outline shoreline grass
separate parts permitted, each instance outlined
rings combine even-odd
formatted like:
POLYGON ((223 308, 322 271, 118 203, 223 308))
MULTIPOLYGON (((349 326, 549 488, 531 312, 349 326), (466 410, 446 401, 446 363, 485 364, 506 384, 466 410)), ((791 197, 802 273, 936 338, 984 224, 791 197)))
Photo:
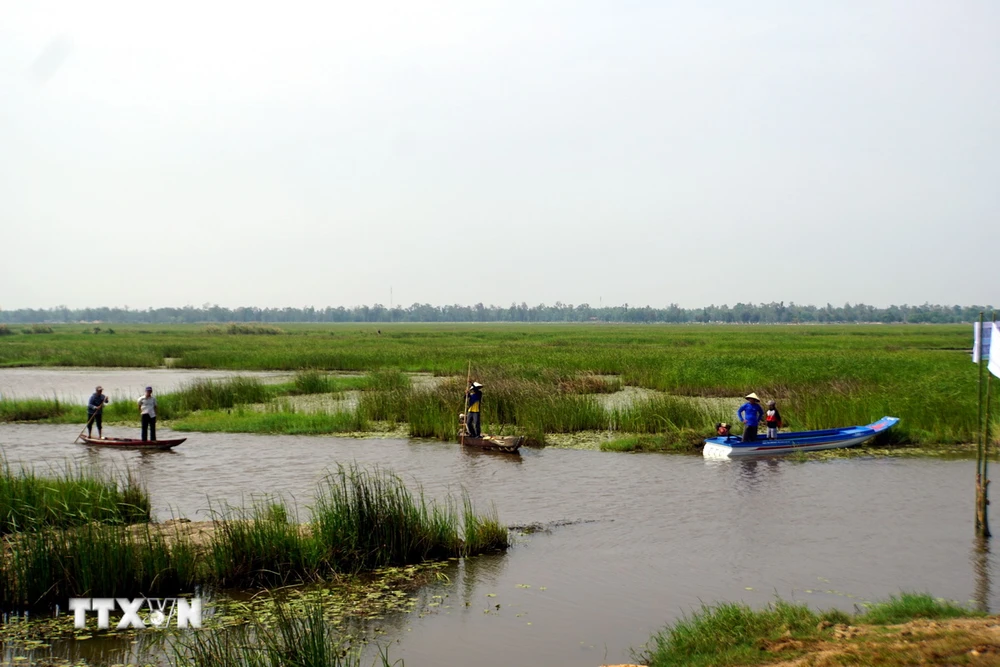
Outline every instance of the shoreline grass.
POLYGON ((849 639, 854 636, 848 628, 861 624, 881 626, 898 624, 920 619, 984 618, 986 614, 937 600, 929 595, 906 592, 870 606, 868 610, 854 615, 836 609, 820 612, 814 611, 806 605, 778 599, 763 609, 755 610, 742 603, 723 603, 702 608, 682 618, 654 635, 643 651, 634 653, 639 662, 650 667, 664 667, 676 665, 750 665, 794 659, 808 653, 810 648, 834 639, 849 639))

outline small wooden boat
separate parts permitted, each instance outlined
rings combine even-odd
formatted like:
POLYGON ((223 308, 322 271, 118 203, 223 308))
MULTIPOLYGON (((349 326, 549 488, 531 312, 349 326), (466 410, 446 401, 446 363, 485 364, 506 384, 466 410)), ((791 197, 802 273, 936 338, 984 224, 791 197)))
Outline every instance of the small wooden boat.
POLYGON ((479 437, 466 436, 460 438, 460 442, 466 447, 472 447, 490 451, 498 451, 503 452, 516 453, 525 440, 524 436, 494 436, 486 435, 479 437))
POLYGON ((148 449, 154 449, 163 450, 172 448, 184 442, 187 438, 181 438, 158 440, 150 440, 144 441, 139 439, 121 438, 94 438, 86 436, 80 436, 80 440, 87 444, 93 445, 125 448, 148 449))
POLYGON ((734 435, 706 439, 703 451, 703 457, 711 459, 725 459, 751 455, 760 455, 783 454, 798 451, 814 451, 855 446, 894 426, 900 419, 888 416, 868 425, 811 431, 780 433, 774 440, 761 437, 752 442, 742 442, 740 436, 734 435))

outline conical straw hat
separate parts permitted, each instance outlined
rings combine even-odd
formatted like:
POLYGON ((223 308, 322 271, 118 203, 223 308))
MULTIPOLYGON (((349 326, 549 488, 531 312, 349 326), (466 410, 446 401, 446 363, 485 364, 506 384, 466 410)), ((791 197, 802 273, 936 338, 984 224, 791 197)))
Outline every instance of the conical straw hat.
POLYGON ((760 398, 756 395, 757 394, 752 392, 745 396, 746 399, 751 399, 755 400, 760 401, 760 398))

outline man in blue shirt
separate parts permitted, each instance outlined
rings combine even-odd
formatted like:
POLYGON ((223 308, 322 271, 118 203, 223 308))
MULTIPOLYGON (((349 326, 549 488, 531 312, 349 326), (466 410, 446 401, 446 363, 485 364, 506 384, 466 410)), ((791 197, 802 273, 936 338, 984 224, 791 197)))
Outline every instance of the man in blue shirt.
POLYGON ((764 416, 764 411, 760 404, 760 398, 752 392, 744 397, 747 402, 742 405, 737 412, 737 416, 744 425, 744 430, 742 438, 742 442, 752 442, 756 440, 758 427, 760 421, 764 416))
POLYGON ((96 424, 98 431, 98 437, 102 439, 102 418, 103 406, 109 402, 108 396, 102 394, 103 390, 101 386, 97 386, 94 393, 90 398, 88 402, 88 418, 87 427, 88 437, 92 436, 92 427, 96 424))

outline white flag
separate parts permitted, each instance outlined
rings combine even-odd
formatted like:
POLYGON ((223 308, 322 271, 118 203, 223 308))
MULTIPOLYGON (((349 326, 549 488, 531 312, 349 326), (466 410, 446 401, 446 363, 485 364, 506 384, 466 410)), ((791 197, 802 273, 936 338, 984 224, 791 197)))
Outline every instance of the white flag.
POLYGON ((980 329, 981 322, 973 322, 974 330, 973 363, 979 363, 980 359, 980 343, 981 347, 982 359, 990 359, 990 346, 995 325, 994 323, 982 323, 982 329, 980 329))
MULTIPOLYGON (((995 376, 1000 377, 1000 354, 990 356, 988 367, 986 368, 995 376)), ((994 322, 992 326, 992 340, 1000 340, 1000 325, 994 322)))

